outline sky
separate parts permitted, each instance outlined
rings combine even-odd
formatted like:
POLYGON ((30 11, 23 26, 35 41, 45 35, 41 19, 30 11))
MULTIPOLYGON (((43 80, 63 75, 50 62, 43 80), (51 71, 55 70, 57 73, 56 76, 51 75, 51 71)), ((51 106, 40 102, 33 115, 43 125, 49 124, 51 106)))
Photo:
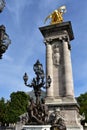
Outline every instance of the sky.
POLYGON ((28 82, 29 84, 34 76, 33 65, 39 58, 40 61, 43 65, 44 71, 45 69, 45 46, 43 42, 43 37, 40 31, 39 32, 39 27, 41 27, 49 25, 48 21, 44 26, 44 19, 54 10, 63 5, 66 5, 67 11, 67 13, 63 15, 64 17, 64 21, 71 21, 74 35, 74 39, 71 43, 72 48, 71 52, 71 56, 73 73, 74 85, 74 89, 75 95, 76 97, 83 93, 87 92, 87 0, 35 0, 7 0, 6 2, 6 6, 3 11, 0 15, 0 25, 5 25, 7 34, 8 34, 11 40, 11 44, 8 49, 3 55, 3 57, 0 61, 0 98, 3 97, 6 99, 9 99, 12 92, 22 91, 27 92, 31 90, 31 89, 25 86, 23 80, 23 76, 26 71, 30 79, 29 80, 28 82))

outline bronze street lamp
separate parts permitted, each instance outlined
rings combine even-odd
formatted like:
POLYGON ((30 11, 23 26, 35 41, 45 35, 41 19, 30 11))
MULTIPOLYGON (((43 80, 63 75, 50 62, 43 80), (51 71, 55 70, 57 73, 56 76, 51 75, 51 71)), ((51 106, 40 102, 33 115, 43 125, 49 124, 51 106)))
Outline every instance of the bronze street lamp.
POLYGON ((2 12, 5 6, 5 1, 4 0, 0 0, 0 14, 2 12))
POLYGON ((8 33, 7 35, 5 27, 6 26, 2 25, 0 27, 0 59, 2 59, 3 52, 4 54, 5 52, 8 48, 9 44, 11 44, 11 40, 9 38, 8 33))
MULTIPOLYGON (((0 59, 2 59, 3 52, 4 54, 5 52, 6 51, 8 47, 11 42, 11 40, 9 38, 8 33, 7 35, 5 27, 6 26, 2 25, 0 27, 0 59)), ((0 0, 0 14, 2 12, 5 6, 5 0, 0 0)))
POLYGON ((37 62, 34 64, 33 69, 36 75, 35 79, 34 77, 33 79, 31 83, 32 84, 27 84, 28 78, 28 77, 27 73, 24 74, 23 79, 26 86, 31 87, 35 90, 34 91, 36 99, 36 104, 38 105, 40 103, 41 89, 41 88, 45 88, 45 89, 49 88, 51 83, 51 79, 49 75, 47 78, 47 81, 45 81, 45 77, 43 67, 41 63, 40 63, 38 59, 37 62))

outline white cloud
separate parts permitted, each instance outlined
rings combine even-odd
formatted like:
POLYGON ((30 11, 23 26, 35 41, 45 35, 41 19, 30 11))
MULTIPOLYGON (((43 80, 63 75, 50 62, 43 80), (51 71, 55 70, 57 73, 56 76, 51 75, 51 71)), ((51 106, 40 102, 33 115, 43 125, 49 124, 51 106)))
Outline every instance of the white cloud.
POLYGON ((10 12, 11 12, 12 16, 14 19, 15 22, 17 22, 15 23, 19 25, 21 20, 22 15, 24 15, 24 8, 25 10, 26 6, 30 6, 32 3, 32 1, 30 0, 29 1, 25 0, 20 0, 22 1, 16 0, 12 0, 12 2, 8 2, 7 7, 10 12))
POLYGON ((13 62, 13 58, 6 54, 3 55, 4 60, 6 60, 8 62, 13 62))

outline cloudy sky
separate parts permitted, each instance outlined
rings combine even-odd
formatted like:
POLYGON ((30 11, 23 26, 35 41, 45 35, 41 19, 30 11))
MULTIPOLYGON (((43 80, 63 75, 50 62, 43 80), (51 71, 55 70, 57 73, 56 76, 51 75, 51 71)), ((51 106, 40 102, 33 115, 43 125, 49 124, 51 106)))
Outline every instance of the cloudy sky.
POLYGON ((3 97, 6 99, 9 99, 10 94, 15 91, 29 91, 30 89, 25 86, 23 82, 23 78, 24 72, 27 72, 29 76, 29 81, 30 83, 33 77, 34 77, 33 66, 33 65, 38 58, 43 65, 45 70, 45 46, 43 42, 43 38, 42 35, 39 30, 39 27, 45 26, 49 23, 47 22, 44 26, 44 21, 45 17, 60 6, 65 4, 67 8, 67 12, 68 13, 64 14, 64 21, 71 21, 75 39, 71 41, 72 49, 71 53, 72 59, 73 74, 74 84, 75 96, 79 96, 82 92, 83 93, 87 91, 87 0, 35 0, 7 0, 6 2, 6 6, 3 11, 0 15, 0 25, 5 25, 6 29, 6 31, 8 34, 10 38, 12 43, 4 55, 2 60, 0 60, 0 98, 3 97))

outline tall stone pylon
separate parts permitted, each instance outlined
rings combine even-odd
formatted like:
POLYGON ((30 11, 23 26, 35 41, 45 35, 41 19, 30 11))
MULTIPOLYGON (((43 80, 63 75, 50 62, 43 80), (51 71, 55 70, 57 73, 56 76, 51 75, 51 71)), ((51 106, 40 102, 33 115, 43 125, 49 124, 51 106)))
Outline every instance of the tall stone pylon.
POLYGON ((56 111, 58 115, 58 118, 62 118, 65 122, 67 129, 68 130, 83 130, 83 129, 80 123, 79 107, 75 99, 74 94, 74 88, 72 72, 71 53, 71 48, 70 41, 74 39, 74 37, 71 23, 69 20, 68 22, 64 22, 59 24, 55 24, 42 27, 39 28, 44 38, 44 42, 46 46, 46 75, 51 77, 52 80, 51 85, 47 90, 46 95, 46 104, 48 105, 49 111, 49 116, 56 111))

